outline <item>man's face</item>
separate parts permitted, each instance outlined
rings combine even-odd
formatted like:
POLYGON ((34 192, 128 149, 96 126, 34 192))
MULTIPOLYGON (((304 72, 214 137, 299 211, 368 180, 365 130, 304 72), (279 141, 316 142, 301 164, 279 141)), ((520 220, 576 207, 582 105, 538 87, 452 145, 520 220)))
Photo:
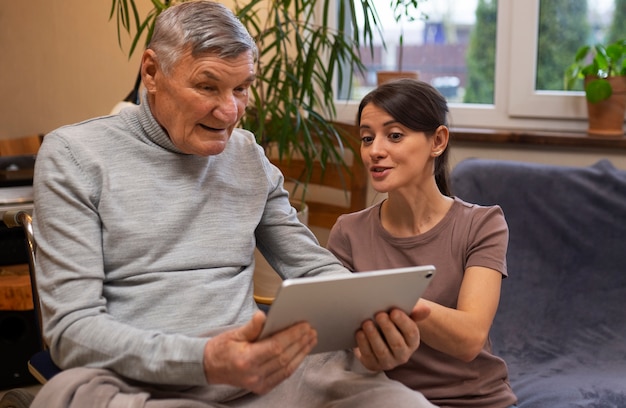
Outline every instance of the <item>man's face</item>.
POLYGON ((240 118, 244 115, 249 96, 249 89, 255 78, 253 54, 250 52, 231 59, 223 59, 214 54, 206 54, 199 57, 192 57, 190 52, 186 52, 167 76, 160 68, 153 50, 146 50, 142 60, 142 71, 152 113, 160 125, 165 129, 174 145, 184 153, 205 156, 219 154, 224 150, 232 132, 240 118))

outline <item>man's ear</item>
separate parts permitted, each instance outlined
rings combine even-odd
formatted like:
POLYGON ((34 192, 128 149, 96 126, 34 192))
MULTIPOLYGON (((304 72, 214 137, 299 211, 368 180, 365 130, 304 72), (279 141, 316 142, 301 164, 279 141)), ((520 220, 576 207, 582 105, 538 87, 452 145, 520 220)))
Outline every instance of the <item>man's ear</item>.
POLYGON ((159 71, 158 63, 156 55, 154 51, 148 48, 142 55, 141 64, 141 69, 142 81, 148 93, 154 93, 156 90, 156 76, 159 71))
POLYGON ((431 139, 431 155, 436 157, 442 154, 447 147, 449 140, 449 129, 445 125, 440 125, 435 131, 435 132, 431 139))

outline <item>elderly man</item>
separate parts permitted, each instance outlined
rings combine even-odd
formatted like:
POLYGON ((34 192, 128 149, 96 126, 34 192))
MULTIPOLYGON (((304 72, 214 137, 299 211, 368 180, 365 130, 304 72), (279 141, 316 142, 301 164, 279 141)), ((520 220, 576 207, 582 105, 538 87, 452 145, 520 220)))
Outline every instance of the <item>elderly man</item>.
POLYGON ((151 43, 143 54, 141 72, 145 89, 142 104, 112 116, 98 118, 55 130, 46 136, 37 159, 35 182, 35 232, 38 243, 39 282, 46 337, 53 359, 64 371, 46 384, 36 397, 33 407, 135 406, 140 407, 278 407, 431 406, 422 395, 386 378, 379 368, 404 362, 420 343, 416 321, 428 314, 428 309, 416 309, 411 317, 403 313, 381 314, 378 319, 384 335, 369 332, 367 353, 337 352, 307 356, 316 342, 316 333, 308 323, 297 324, 262 341, 256 341, 266 318, 253 301, 253 250, 257 245, 284 277, 346 272, 336 259, 319 245, 308 229, 297 221, 279 171, 268 161, 252 134, 235 127, 244 112, 255 75, 256 46, 247 31, 228 9, 214 2, 196 1, 171 6, 159 16, 151 43), (385 344, 400 344, 394 351, 385 344))

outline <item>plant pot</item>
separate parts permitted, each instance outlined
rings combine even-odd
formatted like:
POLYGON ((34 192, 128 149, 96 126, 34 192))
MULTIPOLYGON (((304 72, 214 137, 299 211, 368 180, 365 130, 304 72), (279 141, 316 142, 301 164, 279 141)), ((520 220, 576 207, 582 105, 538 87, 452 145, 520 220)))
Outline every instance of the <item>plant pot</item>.
POLYGON ((419 75, 418 71, 377 71, 377 84, 380 85, 387 82, 398 79, 407 78, 414 79, 418 79, 419 75))
MULTIPOLYGON (((255 256, 254 285, 254 297, 257 303, 266 304, 271 304, 281 284, 282 279, 274 269, 269 264, 257 248, 253 256, 255 256)), ((297 217, 305 226, 308 222, 308 207, 299 200, 291 199, 290 201, 293 207, 298 210, 297 217)))
POLYGON ((591 103, 587 100, 588 116, 588 133, 590 136, 613 137, 622 137, 624 134, 624 121, 626 110, 626 76, 621 76, 617 77, 611 77, 607 79, 610 83, 613 91, 610 98, 596 103, 591 103))

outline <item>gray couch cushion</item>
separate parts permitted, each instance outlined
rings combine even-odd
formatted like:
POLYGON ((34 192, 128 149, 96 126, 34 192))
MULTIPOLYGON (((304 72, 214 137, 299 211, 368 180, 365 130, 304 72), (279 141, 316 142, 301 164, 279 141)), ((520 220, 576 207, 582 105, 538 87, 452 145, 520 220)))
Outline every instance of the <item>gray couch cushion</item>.
POLYGON ((626 171, 615 169, 606 159, 586 168, 557 166, 494 160, 470 159, 458 164, 453 170, 451 180, 453 193, 466 201, 486 205, 497 204, 502 207, 510 229, 510 239, 507 257, 509 278, 504 280, 500 305, 492 330, 493 350, 508 363, 512 386, 520 400, 520 407, 626 407, 626 171))

